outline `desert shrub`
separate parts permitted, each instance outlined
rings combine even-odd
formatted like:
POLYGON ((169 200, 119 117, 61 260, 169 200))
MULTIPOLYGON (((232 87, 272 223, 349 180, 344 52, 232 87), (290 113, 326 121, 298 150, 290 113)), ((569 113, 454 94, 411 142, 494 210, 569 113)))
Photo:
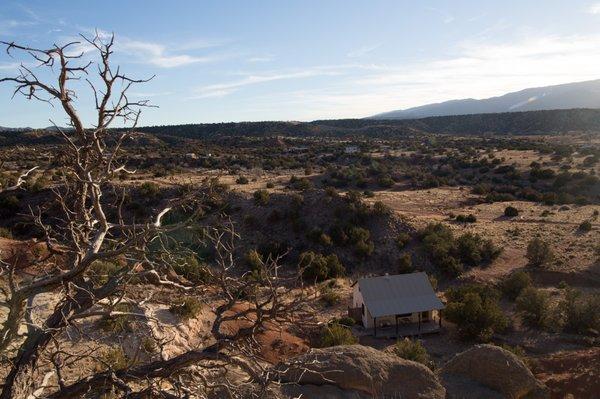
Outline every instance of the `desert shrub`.
POLYGON ((592 227, 592 225, 590 221, 589 220, 585 220, 578 226, 579 231, 583 232, 587 232, 591 231, 592 227))
POLYGON ((485 286, 476 284, 472 284, 449 289, 447 293, 448 303, 445 312, 446 317, 452 322, 456 324, 461 338, 467 340, 488 341, 495 332, 503 332, 508 326, 508 320, 499 305, 499 295, 497 291, 492 288, 485 286))
POLYGON ((98 286, 106 284, 110 278, 118 273, 121 268, 117 263, 106 261, 94 261, 88 269, 86 273, 94 285, 98 286))
POLYGON ((0 237, 4 238, 11 239, 13 238, 12 231, 11 233, 10 229, 4 227, 0 227, 0 237))
POLYGON ((293 189, 304 191, 309 189, 313 186, 310 180, 304 177, 299 178, 294 175, 292 175, 290 179, 290 184, 293 189))
POLYGON ((314 242, 326 246, 328 246, 332 244, 332 240, 330 236, 322 231, 320 228, 314 227, 316 228, 311 229, 307 235, 308 238, 314 242))
POLYGON ((197 299, 193 297, 186 297, 183 302, 179 304, 175 304, 171 305, 169 309, 172 313, 177 315, 184 320, 190 319, 195 317, 200 311, 202 307, 201 302, 197 299))
POLYGON ((532 327, 543 328, 547 326, 549 315, 549 296, 547 292, 533 287, 527 287, 520 293, 516 300, 517 308, 526 324, 532 327))
POLYGON ((381 176, 378 180, 377 182, 380 187, 385 188, 391 188, 394 184, 394 180, 389 176, 381 176))
POLYGON ((410 234, 409 234, 405 232, 401 232, 396 236, 395 241, 399 249, 402 249, 410 242, 411 238, 410 234))
POLYGON ((456 238, 450 228, 440 223, 429 224, 425 229, 420 232, 420 237, 425 249, 434 263, 439 268, 445 273, 452 276, 456 276, 462 273, 466 266, 471 267, 491 262, 499 256, 501 250, 496 247, 491 240, 485 239, 476 234, 470 233, 466 233, 456 238))
POLYGON ((244 258, 245 262, 249 269, 253 271, 262 269, 263 265, 263 262, 262 257, 258 251, 254 249, 253 250, 249 250, 246 254, 244 258))
POLYGON ((394 353, 401 358, 408 360, 417 362, 427 366, 431 366, 431 361, 426 349, 419 340, 413 340, 407 338, 397 341, 393 349, 394 353))
POLYGON ((370 239, 370 231, 364 228, 360 227, 352 226, 348 231, 348 236, 349 240, 354 246, 356 254, 360 257, 365 257, 370 256, 374 249, 374 243, 370 239))
POLYGON ((541 239, 536 237, 531 240, 528 244, 527 249, 526 256, 529 262, 529 265, 535 267, 544 267, 549 265, 554 258, 553 252, 549 244, 541 239))
POLYGON ((339 324, 332 324, 324 327, 321 333, 320 342, 320 347, 328 347, 342 345, 351 345, 357 343, 358 339, 353 335, 351 330, 348 328, 339 324))
POLYGON ((269 202, 269 196, 270 198, 268 191, 264 190, 256 190, 253 195, 254 201, 256 205, 258 205, 263 206, 268 204, 269 202))
POLYGON ((428 279, 434 291, 437 290, 438 286, 438 281, 436 277, 432 275, 428 275, 428 279))
POLYGON ((530 275, 526 272, 522 271, 516 271, 508 276, 501 282, 500 287, 504 295, 510 299, 515 300, 524 289, 531 286, 532 282, 530 275))
POLYGON ((475 223, 477 220, 475 215, 471 214, 467 215, 460 215, 456 216, 455 220, 460 223, 475 223))
POLYGON ((397 269, 399 274, 408 273, 414 272, 414 268, 412 262, 412 258, 410 254, 409 253, 405 253, 400 255, 398 259, 397 266, 398 264, 397 269))
POLYGON ((351 327, 355 325, 357 323, 356 322, 353 318, 346 316, 344 316, 336 320, 333 322, 343 326, 351 327))
POLYGON ((177 260, 173 266, 173 269, 177 274, 182 276, 191 282, 195 284, 200 284, 207 283, 210 279, 210 273, 206 266, 201 264, 196 256, 190 255, 177 260))
POLYGON ((512 206, 507 206, 504 211, 504 215, 507 217, 514 217, 518 216, 519 212, 518 209, 512 206))
POLYGON ((382 202, 380 201, 376 201, 373 205, 373 212, 377 215, 388 215, 392 212, 390 208, 382 202))
POLYGON ((565 331, 580 334, 586 334, 597 335, 600 330, 600 295, 596 294, 584 295, 581 291, 571 288, 566 288, 564 299, 557 305, 557 310, 563 322, 563 327, 565 331))
MULTIPOLYGON (((108 316, 104 316, 98 321, 98 325, 103 331, 113 333, 117 333, 132 332, 132 315, 124 315, 120 315, 108 316)), ((115 305, 113 310, 117 312, 132 312, 133 306, 129 304, 125 303, 120 303, 115 305)))
POLYGON ((322 281, 331 278, 340 277, 344 274, 345 270, 338 258, 334 253, 327 256, 311 251, 307 251, 300 254, 299 263, 303 278, 309 281, 322 281))
POLYGON ((138 187, 138 194, 143 197, 153 199, 157 199, 155 198, 159 197, 160 191, 160 186, 157 184, 153 182, 145 182, 138 187))
POLYGON ((266 184, 266 188, 267 188, 271 189, 275 187, 274 183, 272 182, 267 182, 266 184))
POLYGON ((119 370, 124 369, 129 366, 129 361, 124 351, 121 347, 116 347, 110 349, 101 355, 101 360, 105 367, 111 370, 119 370))
POLYGON ((20 209, 20 201, 16 195, 8 195, 4 196, 0 196, 0 215, 6 217, 16 212, 20 209))
POLYGON ((140 342, 140 346, 143 351, 148 354, 152 354, 157 352, 158 347, 157 343, 153 338, 149 337, 143 337, 140 342))
POLYGON ((249 182, 248 178, 244 176, 240 176, 236 179, 236 183, 242 185, 248 184, 249 182))
POLYGON ((321 295, 321 300, 328 306, 332 306, 337 304, 341 302, 342 300, 340 293, 335 290, 331 289, 326 289, 321 295))

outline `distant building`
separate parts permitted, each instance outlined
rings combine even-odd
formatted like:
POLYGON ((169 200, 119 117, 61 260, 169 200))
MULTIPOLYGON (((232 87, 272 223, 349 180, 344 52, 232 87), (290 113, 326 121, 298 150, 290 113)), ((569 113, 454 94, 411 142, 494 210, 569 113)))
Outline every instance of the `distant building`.
POLYGON ((378 331, 387 336, 417 335, 422 333, 439 331, 441 324, 441 310, 445 307, 435 293, 425 272, 415 273, 364 278, 357 280, 354 284, 352 308, 349 308, 349 315, 359 322, 367 329, 371 329, 376 337, 378 331))
POLYGON ((358 146, 352 145, 350 146, 346 146, 344 152, 347 154, 352 154, 357 153, 361 150, 360 149, 358 146))

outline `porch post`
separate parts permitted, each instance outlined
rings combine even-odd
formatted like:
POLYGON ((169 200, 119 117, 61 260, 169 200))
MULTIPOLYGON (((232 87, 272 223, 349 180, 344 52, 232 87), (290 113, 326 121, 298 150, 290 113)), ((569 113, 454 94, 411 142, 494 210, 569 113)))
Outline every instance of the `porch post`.
POLYGON ((376 337, 377 327, 376 321, 376 317, 373 318, 374 322, 374 337, 376 337))
POLYGON ((396 338, 398 338, 399 327, 398 322, 398 315, 395 316, 396 330, 396 338))
POLYGON ((421 312, 418 312, 418 330, 420 336, 421 330, 421 312))

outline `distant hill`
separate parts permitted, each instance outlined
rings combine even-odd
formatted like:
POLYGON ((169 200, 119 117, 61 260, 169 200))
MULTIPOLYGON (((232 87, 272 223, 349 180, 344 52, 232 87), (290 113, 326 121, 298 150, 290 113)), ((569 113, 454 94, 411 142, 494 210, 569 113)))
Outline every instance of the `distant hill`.
MULTIPOLYGON (((600 109, 569 109, 565 110, 553 110, 446 116, 415 119, 361 119, 319 120, 305 123, 276 121, 173 125, 140 127, 135 130, 140 133, 130 144, 141 145, 152 143, 164 143, 168 145, 177 145, 189 140, 237 137, 272 137, 276 136, 307 137, 332 136, 341 137, 374 137, 381 138, 432 133, 436 134, 463 135, 515 135, 558 134, 572 132, 580 132, 600 134, 600 109)), ((21 144, 55 144, 63 142, 63 138, 54 131, 43 129, 18 130, 12 129, 7 131, 0 128, 0 147, 21 144)))
POLYGON ((530 88, 496 97, 481 100, 471 99, 454 100, 420 106, 403 110, 387 112, 372 116, 371 119, 413 119, 437 116, 464 115, 471 114, 515 112, 542 110, 585 108, 600 109, 600 80, 587 81, 535 88, 530 88))

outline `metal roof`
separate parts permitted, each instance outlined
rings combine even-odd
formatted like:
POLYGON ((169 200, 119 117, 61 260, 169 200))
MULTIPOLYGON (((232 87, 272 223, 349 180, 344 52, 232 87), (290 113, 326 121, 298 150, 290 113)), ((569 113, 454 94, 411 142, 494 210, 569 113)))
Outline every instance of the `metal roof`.
POLYGON ((363 297, 364 302, 372 317, 378 317, 412 313, 425 311, 435 309, 439 310, 444 308, 444 306, 435 293, 425 272, 396 275, 390 275, 359 279, 358 281, 359 289, 363 297))

